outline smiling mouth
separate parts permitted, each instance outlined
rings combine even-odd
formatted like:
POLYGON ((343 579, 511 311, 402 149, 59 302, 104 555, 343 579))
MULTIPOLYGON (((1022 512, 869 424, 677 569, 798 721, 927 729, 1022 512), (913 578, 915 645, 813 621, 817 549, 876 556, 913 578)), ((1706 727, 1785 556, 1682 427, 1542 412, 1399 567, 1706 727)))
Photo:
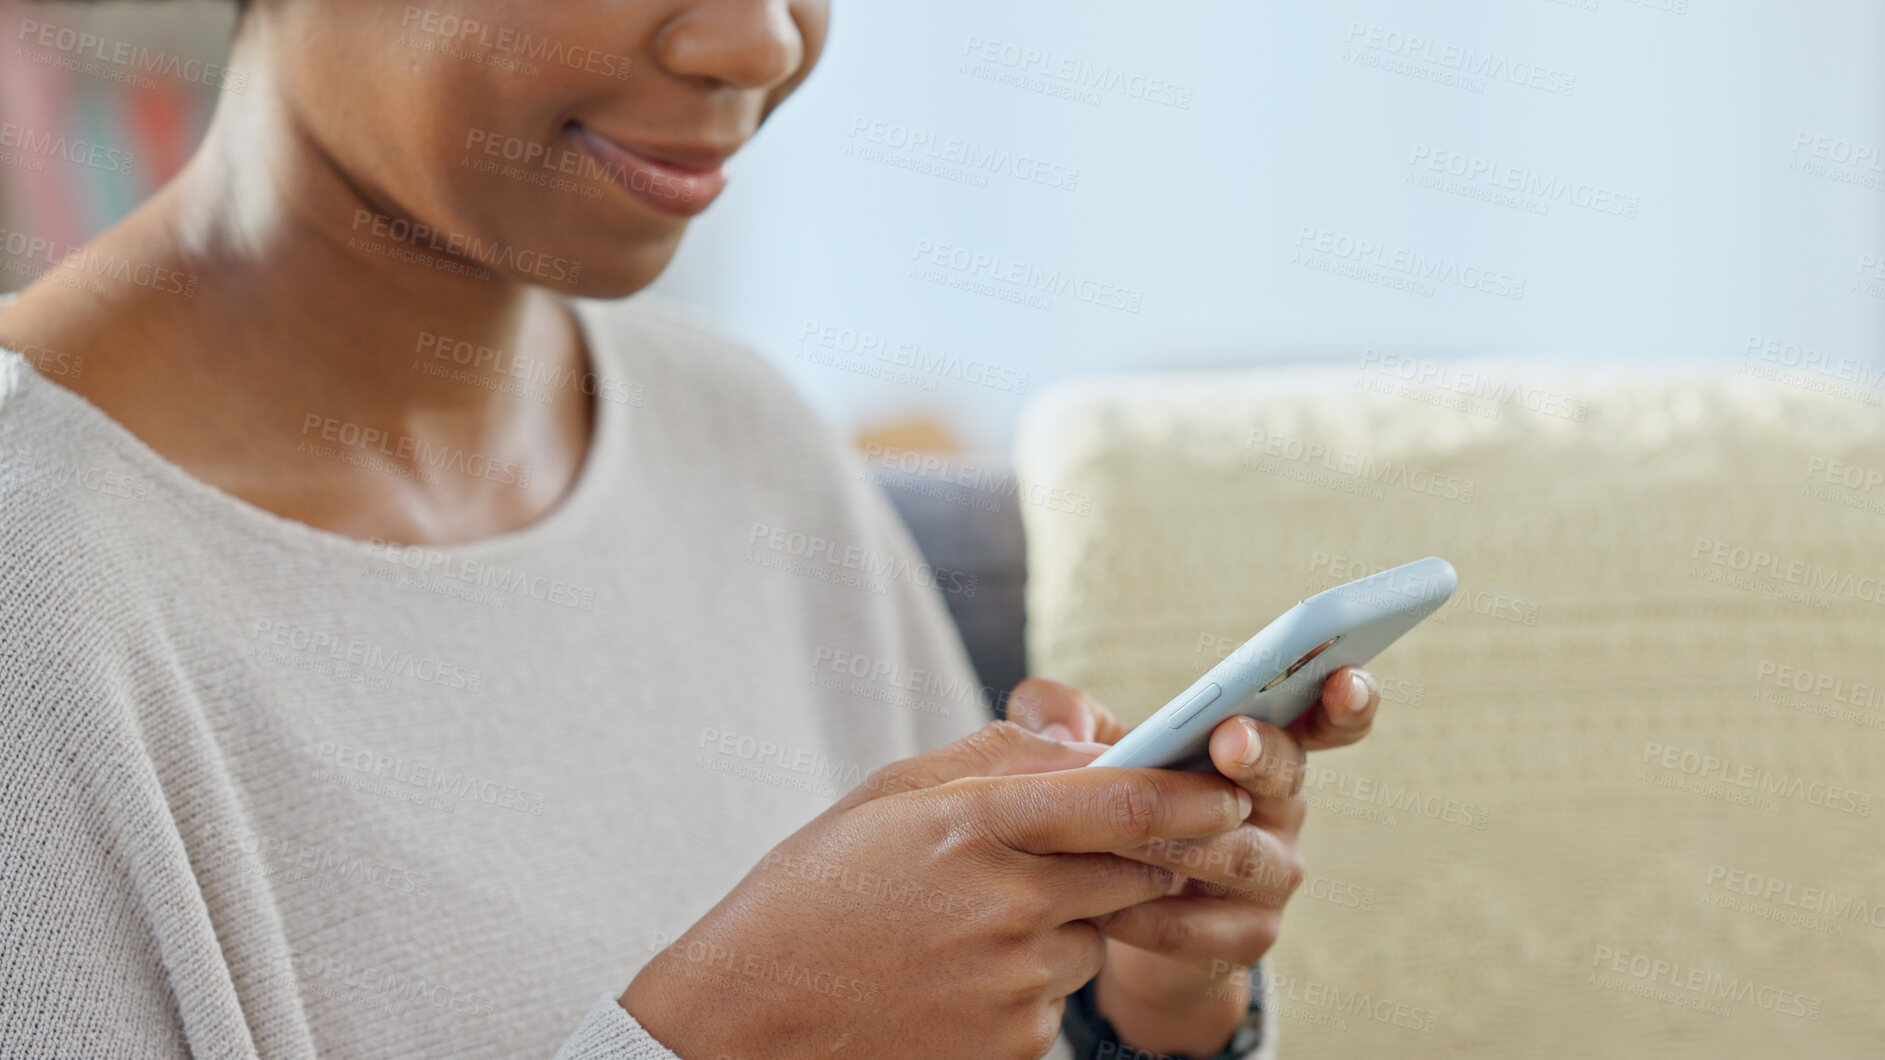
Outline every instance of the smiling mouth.
POLYGON ((705 147, 635 144, 617 140, 573 120, 566 126, 571 137, 590 155, 603 164, 605 176, 643 204, 670 216, 690 217, 704 211, 728 183, 723 164, 730 153, 705 147))

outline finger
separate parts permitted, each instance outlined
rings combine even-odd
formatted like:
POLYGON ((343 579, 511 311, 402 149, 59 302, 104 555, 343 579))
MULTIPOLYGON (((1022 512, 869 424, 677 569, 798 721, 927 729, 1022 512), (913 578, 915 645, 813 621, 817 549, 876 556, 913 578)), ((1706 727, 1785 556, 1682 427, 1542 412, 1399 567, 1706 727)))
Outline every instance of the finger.
POLYGON ((1089 749, 1071 747, 1041 736, 1010 722, 992 722, 971 734, 931 752, 893 763, 871 773, 836 805, 840 812, 883 796, 931 788, 962 778, 1005 776, 1070 769, 1087 764, 1096 755, 1089 749))
POLYGON ((1115 743, 1128 729, 1105 707, 1087 693, 1068 684, 1032 676, 1016 687, 1009 696, 1007 713, 1008 719, 1052 739, 1067 741, 1115 743))
POLYGON ((1122 852, 1122 857, 1146 862, 1188 877, 1191 884, 1208 885, 1209 893, 1239 897, 1248 902, 1269 906, 1281 906, 1303 881, 1305 870, 1299 851, 1291 838, 1249 824, 1225 835, 1199 839, 1159 840, 1132 851, 1122 852))
POLYGON ((1046 991, 1048 997, 1063 998, 1075 992, 1100 972, 1105 956, 1105 938, 1090 921, 1080 920, 1065 924, 1051 932, 1042 942, 1042 954, 1050 970, 1046 991))
POLYGON ((1306 755, 1303 746, 1293 734, 1268 723, 1237 715, 1222 722, 1213 730, 1208 746, 1213 763, 1220 773, 1260 799, 1290 799, 1300 791, 1304 778, 1306 755))
POLYGON ((1030 894, 1041 896, 1038 908, 1017 910, 1021 922, 1045 928, 1072 923, 1103 915, 1176 892, 1177 875, 1164 867, 1112 854, 1094 853, 1054 855, 1037 859, 1025 874, 1030 894))
POLYGON ((1344 667, 1336 671, 1324 682, 1321 699, 1315 707, 1297 719, 1289 727, 1307 750, 1323 749, 1355 743, 1367 735, 1371 728, 1380 699, 1378 682, 1371 673, 1356 668, 1344 667))
POLYGON ((1216 960, 1238 965, 1255 964, 1274 944, 1279 934, 1282 912, 1280 908, 1256 906, 1226 898, 1186 896, 1151 900, 1094 921, 1105 935, 1132 946, 1176 959, 1198 968, 1209 969, 1216 960))
POLYGON ((1286 799, 1256 798, 1253 812, 1248 819, 1250 824, 1269 832, 1293 838, 1299 835, 1306 819, 1308 806, 1306 797, 1300 792, 1286 799))
POLYGON ((1190 771, 1089 767, 1035 775, 952 781, 923 794, 941 797, 966 797, 973 804, 966 810, 992 831, 992 836, 1012 849, 1036 854, 1114 852, 1141 846, 1156 839, 1195 838, 1226 832, 1242 824, 1254 807, 1253 796, 1220 777, 1190 771))

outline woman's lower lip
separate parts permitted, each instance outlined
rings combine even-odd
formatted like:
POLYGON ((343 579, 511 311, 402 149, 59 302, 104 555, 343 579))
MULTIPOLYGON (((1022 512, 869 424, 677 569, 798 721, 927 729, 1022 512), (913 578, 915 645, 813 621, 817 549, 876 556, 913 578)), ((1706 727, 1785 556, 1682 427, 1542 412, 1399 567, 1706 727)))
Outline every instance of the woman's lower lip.
POLYGON ((704 171, 683 169, 643 157, 624 146, 577 123, 572 123, 569 128, 584 149, 603 164, 607 178, 655 210, 674 216, 694 216, 705 210, 725 187, 728 179, 722 167, 704 171))

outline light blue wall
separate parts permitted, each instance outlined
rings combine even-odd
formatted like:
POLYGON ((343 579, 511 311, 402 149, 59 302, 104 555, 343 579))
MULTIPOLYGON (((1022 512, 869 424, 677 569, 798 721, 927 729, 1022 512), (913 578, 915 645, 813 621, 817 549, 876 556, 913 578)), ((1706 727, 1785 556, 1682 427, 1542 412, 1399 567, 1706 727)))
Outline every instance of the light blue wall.
POLYGON ((1223 365, 1309 357, 1358 360, 1366 348, 1431 359, 1490 353, 1559 358, 1701 358, 1738 365, 1752 337, 1867 360, 1885 350, 1885 264, 1885 202, 1885 5, 1873 0, 1465 0, 1414 4, 1375 0, 974 0, 919 4, 838 2, 827 63, 739 160, 729 194, 700 222, 663 287, 702 305, 781 364, 832 415, 847 423, 932 407, 982 448, 1003 448, 1022 398, 1007 389, 1024 374, 1032 390, 1061 375, 1127 367, 1223 365), (1044 309, 912 278, 918 248, 940 245, 993 261, 980 270, 1052 269, 1075 280, 1044 309), (981 187, 856 156, 866 146, 908 164, 927 152, 871 143, 871 122, 885 122, 883 137, 926 135, 939 155, 953 138, 1006 155, 981 187), (800 338, 811 323, 882 337, 887 357, 825 349, 828 365, 806 357, 800 338), (1119 83, 1070 99, 1044 93, 1068 67, 1119 83), (856 370, 896 371, 899 347, 920 347, 938 368, 888 382, 856 370), (1113 296, 1112 287, 1143 298, 1136 314, 1079 298, 1113 296), (1044 166, 1048 185, 1016 178, 1017 156, 1044 166), (1489 203, 1502 182, 1545 191, 1489 203), (975 73, 1022 76, 1032 87, 989 81, 975 73), (968 381, 991 364, 995 387, 968 381), (1367 279, 1335 274, 1359 264, 1367 279))

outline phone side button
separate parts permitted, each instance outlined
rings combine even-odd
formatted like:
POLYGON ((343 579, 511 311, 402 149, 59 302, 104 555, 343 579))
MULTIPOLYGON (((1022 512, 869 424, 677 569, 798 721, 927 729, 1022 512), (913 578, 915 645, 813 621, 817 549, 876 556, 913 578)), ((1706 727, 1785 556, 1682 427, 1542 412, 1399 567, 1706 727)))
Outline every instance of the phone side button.
POLYGON ((1212 683, 1200 691, 1175 714, 1169 723, 1168 728, 1173 729, 1181 728, 1201 711, 1218 699, 1222 692, 1220 684, 1212 683))

